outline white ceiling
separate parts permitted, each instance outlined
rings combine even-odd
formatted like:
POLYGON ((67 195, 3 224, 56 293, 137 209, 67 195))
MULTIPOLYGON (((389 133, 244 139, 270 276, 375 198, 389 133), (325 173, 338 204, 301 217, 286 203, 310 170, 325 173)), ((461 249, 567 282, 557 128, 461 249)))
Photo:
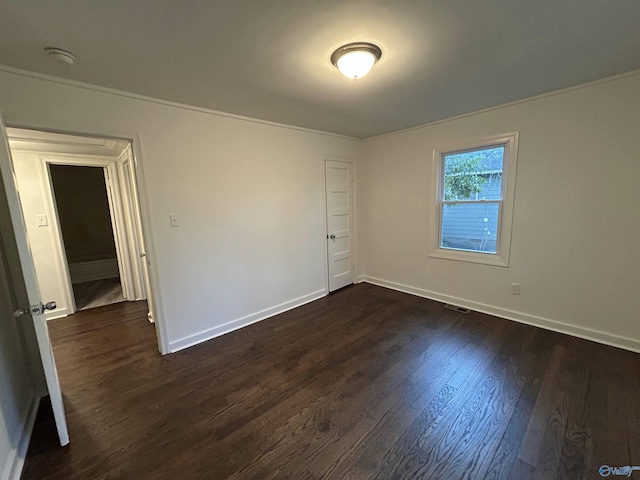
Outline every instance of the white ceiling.
POLYGON ((197 0, 28 1, 0 0, 0 64, 201 107, 363 138, 445 118, 640 68, 640 1, 634 0, 197 0), (380 45, 383 57, 367 77, 356 80, 345 79, 328 60, 334 48, 353 41, 367 41, 380 45), (42 51, 45 46, 60 47, 76 53, 77 62, 72 68, 48 58, 42 51))

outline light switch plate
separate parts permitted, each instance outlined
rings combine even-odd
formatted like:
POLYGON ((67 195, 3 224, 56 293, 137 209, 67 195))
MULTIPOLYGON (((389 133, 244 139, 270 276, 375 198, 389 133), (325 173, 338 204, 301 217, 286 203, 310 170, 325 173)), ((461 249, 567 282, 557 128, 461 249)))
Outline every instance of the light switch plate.
POLYGON ((48 218, 46 214, 38 214, 40 215, 36 215, 36 225, 39 226, 48 226, 48 218))
POLYGON ((180 223, 177 216, 175 215, 169 215, 169 218, 171 227, 176 227, 180 226, 180 223))

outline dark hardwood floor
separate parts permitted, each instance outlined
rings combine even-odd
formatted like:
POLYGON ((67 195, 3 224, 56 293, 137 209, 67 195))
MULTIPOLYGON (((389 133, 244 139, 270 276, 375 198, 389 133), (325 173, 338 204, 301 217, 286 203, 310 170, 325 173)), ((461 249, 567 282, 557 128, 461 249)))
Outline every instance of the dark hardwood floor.
POLYGON ((51 322, 51 332, 68 414, 71 444, 63 449, 57 446, 50 410, 44 402, 40 410, 22 479, 272 479, 597 479, 599 466, 640 465, 640 355, 474 312, 465 315, 444 309, 442 304, 362 283, 342 290, 323 299, 189 349, 164 357, 157 353, 154 328, 147 320, 145 303, 123 303, 102 307, 51 322))

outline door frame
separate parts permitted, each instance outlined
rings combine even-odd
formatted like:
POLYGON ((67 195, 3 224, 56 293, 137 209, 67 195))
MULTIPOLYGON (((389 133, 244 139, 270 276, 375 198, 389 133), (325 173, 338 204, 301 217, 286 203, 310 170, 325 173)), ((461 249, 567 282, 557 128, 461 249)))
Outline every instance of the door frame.
POLYGON ((120 191, 120 198, 123 210, 125 214, 124 217, 131 270, 133 286, 136 295, 136 299, 146 299, 146 289, 142 264, 144 257, 141 240, 143 237, 140 226, 140 220, 137 214, 139 207, 136 203, 136 196, 134 188, 132 156, 130 150, 130 145, 128 145, 116 161, 120 191))
POLYGON ((161 354, 165 355, 170 353, 168 331, 165 320, 162 290, 157 268, 152 268, 157 265, 156 256, 156 245, 150 225, 152 215, 146 183, 142 140, 139 132, 120 131, 109 128, 101 128, 96 132, 87 131, 67 130, 26 123, 20 124, 7 122, 4 127, 34 130, 44 132, 94 138, 103 138, 128 141, 132 152, 132 158, 135 175, 134 182, 134 190, 138 197, 138 203, 140 207, 140 215, 144 247, 147 261, 146 263, 149 277, 149 281, 153 295, 147 294, 153 304, 154 320, 158 349, 161 354))
POLYGON ((131 227, 130 234, 134 247, 138 269, 134 269, 134 274, 138 273, 139 277, 135 280, 140 282, 139 285, 147 300, 148 304, 148 318, 151 323, 155 323, 156 316, 155 307, 154 291, 151 285, 150 273, 151 267, 147 254, 141 212, 140 197, 137 188, 138 182, 136 176, 135 162, 136 162, 131 143, 129 143, 118 160, 118 167, 121 178, 121 184, 123 187, 123 199, 128 205, 128 210, 130 213, 131 227))
POLYGON ((341 162, 351 164, 351 176, 350 209, 350 257, 352 261, 352 284, 357 283, 358 275, 356 243, 357 230, 356 226, 357 222, 356 215, 356 169, 357 163, 352 157, 333 155, 322 155, 323 181, 323 209, 324 243, 324 269, 325 289, 327 296, 330 292, 329 275, 329 247, 328 238, 329 234, 328 229, 327 186, 326 167, 328 161, 341 162))
POLYGON ((117 167, 117 157, 96 157, 87 155, 69 154, 48 154, 39 154, 43 175, 45 196, 55 239, 54 243, 57 249, 56 260, 60 263, 59 268, 63 273, 66 282, 62 285, 72 310, 69 314, 75 313, 76 308, 69 268, 64 241, 51 173, 49 165, 57 165, 102 168, 105 176, 105 183, 116 252, 118 267, 124 298, 128 300, 134 300, 138 298, 134 285, 133 274, 126 231, 126 218, 128 214, 124 207, 122 200, 121 188, 119 183, 117 167))

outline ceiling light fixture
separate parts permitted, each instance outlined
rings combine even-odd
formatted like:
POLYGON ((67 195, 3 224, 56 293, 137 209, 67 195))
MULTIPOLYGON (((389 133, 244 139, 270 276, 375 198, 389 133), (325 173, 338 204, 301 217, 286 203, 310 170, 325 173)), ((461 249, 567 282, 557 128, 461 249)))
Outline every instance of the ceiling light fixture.
POLYGON ((69 65, 73 65, 75 61, 75 55, 68 51, 58 48, 48 47, 43 50, 49 55, 49 56, 59 61, 69 65))
POLYGON ((374 44, 362 42, 346 44, 335 50, 331 56, 331 63, 338 68, 342 74, 349 78, 360 78, 367 74, 381 57, 382 53, 380 48, 374 44))

